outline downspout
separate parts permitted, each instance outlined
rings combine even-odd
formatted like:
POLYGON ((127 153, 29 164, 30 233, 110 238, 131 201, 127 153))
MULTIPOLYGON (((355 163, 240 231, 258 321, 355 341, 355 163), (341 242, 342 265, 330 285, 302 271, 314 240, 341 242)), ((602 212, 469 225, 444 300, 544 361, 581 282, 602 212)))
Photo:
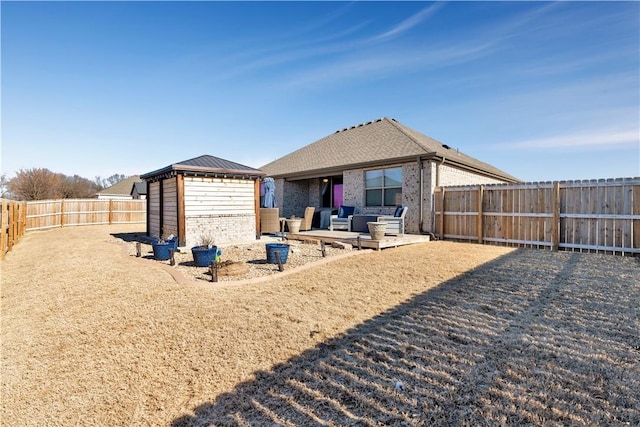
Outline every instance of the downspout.
POLYGON ((444 163, 446 158, 443 155, 442 159, 439 164, 436 165, 436 182, 435 186, 438 187, 440 186, 440 168, 444 163))
MULTIPOLYGON (((431 196, 432 200, 431 205, 431 223, 432 221, 431 228, 433 230, 435 230, 435 201, 434 194, 435 193, 431 192, 431 196)), ((435 187, 440 187, 440 167, 444 164, 445 160, 445 157, 443 156, 440 162, 441 163, 436 164, 436 178, 435 187)))

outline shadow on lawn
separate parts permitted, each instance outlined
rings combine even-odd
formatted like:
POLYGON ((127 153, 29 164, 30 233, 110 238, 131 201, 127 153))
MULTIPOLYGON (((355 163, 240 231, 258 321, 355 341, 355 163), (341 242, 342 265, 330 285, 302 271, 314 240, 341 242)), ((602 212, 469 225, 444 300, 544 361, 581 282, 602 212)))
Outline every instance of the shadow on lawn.
POLYGON ((350 330, 342 336, 328 341, 266 372, 258 372, 254 380, 237 385, 234 391, 194 408, 194 415, 185 415, 173 421, 173 426, 232 425, 515 425, 523 424, 602 425, 640 425, 640 348, 638 308, 640 304, 640 271, 637 260, 607 255, 556 253, 539 250, 519 250, 447 282, 350 330))
POLYGON ((120 239, 126 242, 138 242, 146 244, 151 244, 154 239, 148 236, 143 232, 131 232, 129 233, 110 233, 115 238, 120 239))

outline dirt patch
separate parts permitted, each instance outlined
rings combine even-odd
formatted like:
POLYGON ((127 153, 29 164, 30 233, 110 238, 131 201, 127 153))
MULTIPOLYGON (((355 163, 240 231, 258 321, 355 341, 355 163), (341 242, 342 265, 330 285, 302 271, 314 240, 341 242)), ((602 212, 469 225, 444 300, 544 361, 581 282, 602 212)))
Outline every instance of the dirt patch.
POLYGON ((640 344, 638 340, 640 296, 640 268, 636 259, 599 255, 557 253, 438 242, 403 247, 346 258, 260 284, 229 287, 180 285, 154 262, 140 263, 112 243, 112 233, 136 231, 134 227, 90 226, 27 234, 2 263, 2 424, 7 425, 471 425, 543 424, 558 425, 638 425, 640 421, 640 344))
POLYGON ((243 277, 247 275, 249 271, 249 267, 246 263, 233 261, 223 261, 219 263, 217 274, 221 277, 243 277))

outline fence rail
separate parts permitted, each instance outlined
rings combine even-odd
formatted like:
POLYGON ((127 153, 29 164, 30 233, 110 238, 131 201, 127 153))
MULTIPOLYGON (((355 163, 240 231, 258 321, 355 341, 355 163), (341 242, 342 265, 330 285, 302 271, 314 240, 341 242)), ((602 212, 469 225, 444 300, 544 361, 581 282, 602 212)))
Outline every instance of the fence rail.
POLYGON ((26 203, 1 199, 0 224, 1 224, 0 247, 0 259, 4 259, 7 252, 11 251, 13 247, 25 233, 26 227, 26 203))
POLYGON ((542 248, 629 254, 640 254, 640 178, 512 184, 483 185, 452 187, 438 187, 435 191, 436 234, 442 238, 496 244, 542 248))
POLYGON ((0 259, 4 259, 7 252, 11 251, 14 246, 26 231, 39 230, 67 226, 101 224, 146 223, 146 200, 109 200, 87 199, 68 199, 48 200, 21 202, 2 199, 0 217, 1 230, 0 241, 0 259))
POLYGON ((108 224, 141 223, 146 222, 146 200, 109 200, 87 199, 60 199, 58 200, 26 201, 26 231, 37 230, 68 226, 108 224))

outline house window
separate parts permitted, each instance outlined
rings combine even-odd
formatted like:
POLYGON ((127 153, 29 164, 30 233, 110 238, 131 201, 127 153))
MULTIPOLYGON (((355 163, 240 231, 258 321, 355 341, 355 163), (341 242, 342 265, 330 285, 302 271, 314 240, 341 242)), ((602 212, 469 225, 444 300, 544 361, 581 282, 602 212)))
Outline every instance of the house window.
POLYGON ((365 171, 365 178, 366 206, 393 206, 401 204, 402 194, 402 167, 365 171))

